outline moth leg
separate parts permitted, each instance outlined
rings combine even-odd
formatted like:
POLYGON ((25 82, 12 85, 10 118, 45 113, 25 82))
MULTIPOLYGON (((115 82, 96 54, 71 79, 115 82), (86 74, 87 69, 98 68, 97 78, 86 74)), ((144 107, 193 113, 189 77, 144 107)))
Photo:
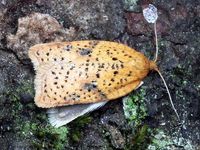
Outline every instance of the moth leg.
POLYGON ((83 115, 95 110, 105 105, 108 101, 104 101, 102 102, 86 104, 81 104, 65 106, 63 107, 51 108, 47 110, 48 117, 49 121, 52 126, 59 127, 64 125, 83 115))

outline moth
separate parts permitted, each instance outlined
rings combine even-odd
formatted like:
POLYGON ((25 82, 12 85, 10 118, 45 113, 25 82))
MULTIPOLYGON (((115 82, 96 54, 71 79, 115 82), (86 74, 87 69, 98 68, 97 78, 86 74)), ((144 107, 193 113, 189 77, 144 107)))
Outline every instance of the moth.
POLYGON ((48 111, 50 123, 56 127, 62 126, 80 116, 102 106, 107 102, 126 95, 137 88, 141 84, 142 80, 146 77, 150 70, 158 70, 155 62, 147 59, 143 54, 123 44, 108 41, 88 40, 86 41, 57 42, 42 44, 38 44, 30 48, 29 52, 29 56, 34 66, 36 72, 35 83, 35 102, 38 107, 46 108, 50 108, 48 111))

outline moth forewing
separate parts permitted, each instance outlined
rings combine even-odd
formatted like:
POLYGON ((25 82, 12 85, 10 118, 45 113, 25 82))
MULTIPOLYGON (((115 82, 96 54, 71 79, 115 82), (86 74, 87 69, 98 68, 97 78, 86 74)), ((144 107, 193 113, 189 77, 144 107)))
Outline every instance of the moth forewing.
POLYGON ((69 105, 91 103, 116 99, 127 94, 136 88, 142 80, 149 72, 150 62, 144 55, 125 45, 113 42, 103 41, 76 41, 72 42, 60 42, 35 45, 29 51, 29 55, 35 67, 36 71, 35 89, 36 93, 35 102, 40 107, 52 107, 69 105))

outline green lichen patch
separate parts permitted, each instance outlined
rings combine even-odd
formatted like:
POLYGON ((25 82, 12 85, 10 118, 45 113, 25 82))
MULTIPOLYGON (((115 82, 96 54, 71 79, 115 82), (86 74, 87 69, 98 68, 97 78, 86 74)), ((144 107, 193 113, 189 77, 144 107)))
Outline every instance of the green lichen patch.
POLYGON ((125 0, 123 1, 124 3, 124 9, 130 11, 137 11, 135 12, 139 11, 139 7, 137 3, 138 3, 138 0, 125 0))
POLYGON ((155 129, 153 133, 152 131, 151 139, 151 143, 148 145, 147 150, 167 150, 176 149, 191 150, 195 150, 195 146, 194 145, 193 146, 191 141, 178 136, 175 136, 173 137, 167 134, 164 130, 160 129, 155 129))
POLYGON ((134 126, 136 126, 136 127, 141 124, 143 119, 145 118, 147 114, 146 111, 146 107, 144 102, 145 98, 145 95, 146 93, 144 89, 141 89, 137 91, 124 98, 123 99, 123 106, 125 117, 128 119, 129 123, 133 123, 134 121, 134 126))
POLYGON ((167 149, 171 146, 170 145, 172 146, 173 142, 172 143, 172 139, 171 139, 163 133, 165 132, 161 130, 157 130, 153 138, 152 139, 151 143, 148 147, 148 150, 152 150, 161 149, 159 150, 163 149, 167 149))

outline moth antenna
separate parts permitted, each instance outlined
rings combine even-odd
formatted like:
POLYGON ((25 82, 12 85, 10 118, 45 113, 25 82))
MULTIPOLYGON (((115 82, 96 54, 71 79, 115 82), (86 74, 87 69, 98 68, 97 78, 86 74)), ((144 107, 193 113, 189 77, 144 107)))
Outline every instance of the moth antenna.
POLYGON ((170 92, 165 80, 160 71, 156 68, 155 69, 158 73, 162 80, 167 91, 171 105, 180 123, 180 118, 178 113, 174 105, 170 92))
POLYGON ((153 60, 150 64, 150 68, 153 70, 157 71, 163 82, 168 94, 171 105, 179 121, 180 121, 180 117, 179 116, 172 100, 172 98, 168 87, 164 78, 158 68, 156 64, 158 56, 158 40, 157 33, 156 22, 155 20, 154 26, 155 40, 156 44, 155 42, 156 46, 156 51, 154 61, 153 60))
POLYGON ((154 61, 155 63, 157 61, 158 53, 158 39, 157 34, 156 21, 154 24, 154 29, 156 44, 155 42, 156 46, 156 51, 154 61))

